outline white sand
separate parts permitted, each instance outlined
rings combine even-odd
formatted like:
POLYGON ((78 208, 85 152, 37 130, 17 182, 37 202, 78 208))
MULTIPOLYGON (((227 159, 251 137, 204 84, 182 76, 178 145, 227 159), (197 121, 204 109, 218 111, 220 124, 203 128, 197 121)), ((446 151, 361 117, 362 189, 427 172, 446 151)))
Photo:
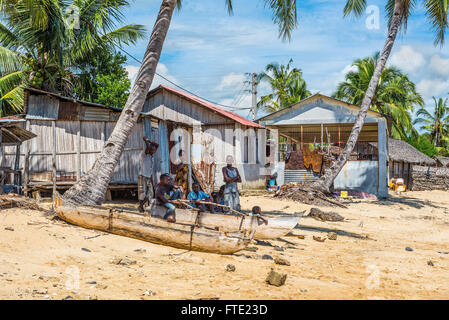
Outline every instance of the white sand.
MULTIPOLYGON (((195 299, 204 298, 237 299, 449 299, 449 255, 437 252, 449 252, 449 192, 434 191, 430 192, 411 192, 406 196, 385 202, 363 202, 350 204, 348 209, 334 209, 346 218, 346 222, 326 223, 307 218, 300 220, 302 229, 295 229, 293 233, 305 235, 304 241, 294 236, 283 237, 294 244, 291 248, 283 241, 269 241, 274 245, 285 247, 282 253, 272 247, 258 246, 258 252, 240 251, 237 255, 227 256, 185 251, 70 225, 60 221, 51 221, 37 211, 14 208, 0 211, 0 299, 62 299, 68 296, 78 299, 195 299), (281 287, 268 286, 264 281, 271 267, 288 274, 286 284, 281 287), (260 259, 263 254, 283 257, 291 262, 291 266, 277 266, 273 261, 260 259), (326 237, 329 230, 339 233, 337 241, 326 240, 323 244, 313 240, 312 236, 326 237), (115 258, 125 258, 137 263, 126 266, 110 263, 115 258), (226 264, 235 264, 236 272, 226 272, 226 264), (406 251, 404 247, 412 247, 412 252, 406 251), (238 254, 244 254, 255 258, 247 258, 238 254), (430 259, 435 266, 427 265, 430 259), (81 249, 86 247, 91 253, 81 249), (363 239, 368 234, 369 240, 363 239)), ((244 210, 258 204, 266 211, 279 211, 291 213, 309 209, 308 205, 262 196, 248 196, 241 199, 244 210)))

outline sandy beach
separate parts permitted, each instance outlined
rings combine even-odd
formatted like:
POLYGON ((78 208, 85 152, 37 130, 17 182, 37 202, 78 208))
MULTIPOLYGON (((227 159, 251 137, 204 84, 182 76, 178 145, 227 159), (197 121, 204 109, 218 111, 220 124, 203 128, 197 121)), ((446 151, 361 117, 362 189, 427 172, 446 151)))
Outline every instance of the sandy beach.
MULTIPOLYGON (((321 222, 305 216, 290 235, 267 243, 252 243, 253 251, 244 250, 233 255, 220 255, 186 251, 93 230, 84 229, 47 216, 38 211, 13 208, 0 210, 0 299, 242 299, 449 299, 449 192, 434 191, 430 192, 411 192, 402 196, 392 195, 387 201, 355 201, 346 208, 320 208, 339 212, 346 220, 342 222, 321 222), (264 280, 271 268, 288 275, 285 285, 278 287, 268 285, 264 280), (313 236, 326 238, 329 232, 337 232, 337 240, 314 241, 313 236), (290 262, 290 266, 277 265, 271 258, 282 257, 290 262), (235 265, 235 272, 225 271, 228 264, 235 265)), ((248 209, 257 204, 266 212, 291 214, 309 209, 313 206, 263 195, 241 197, 243 209, 248 209)), ((137 206, 133 204, 112 203, 118 205, 137 206)))

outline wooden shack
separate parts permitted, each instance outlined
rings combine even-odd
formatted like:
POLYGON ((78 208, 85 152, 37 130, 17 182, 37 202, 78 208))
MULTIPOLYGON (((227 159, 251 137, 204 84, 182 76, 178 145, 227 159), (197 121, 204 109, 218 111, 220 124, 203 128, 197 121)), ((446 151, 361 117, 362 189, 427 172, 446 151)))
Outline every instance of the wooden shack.
MULTIPOLYGON (((324 172, 328 170, 333 160, 338 158, 344 148, 359 113, 360 107, 320 94, 316 94, 299 102, 258 119, 259 123, 263 125, 270 131, 277 132, 277 136, 273 140, 275 146, 276 164, 280 183, 297 182, 310 182, 320 178, 324 172), (308 158, 313 159, 317 166, 304 165, 306 153, 308 158), (294 162, 293 166, 290 162, 294 162)), ((367 192, 382 197, 388 196, 387 183, 387 140, 389 129, 389 119, 382 114, 369 110, 365 119, 364 125, 359 136, 353 152, 334 182, 334 190, 354 190, 367 192), (374 149, 369 146, 372 141, 381 147, 374 149)))
MULTIPOLYGON (((161 86, 149 92, 145 105, 137 124, 133 130, 111 181, 109 190, 136 189, 139 169, 139 155, 143 148, 143 135, 161 144, 155 158, 155 177, 171 171, 169 156, 171 149, 179 147, 181 140, 185 145, 184 149, 188 154, 189 171, 201 170, 205 154, 201 143, 211 138, 206 131, 223 132, 225 128, 251 130, 256 136, 235 136, 229 152, 224 142, 215 136, 207 146, 210 158, 208 162, 214 162, 213 172, 208 175, 217 184, 223 184, 223 179, 219 177, 225 156, 230 152, 236 160, 236 164, 240 169, 245 184, 253 186, 255 184, 264 185, 258 170, 264 164, 261 159, 265 145, 265 131, 263 127, 233 113, 229 112, 187 93, 164 86, 161 86), (194 141, 190 138, 173 137, 174 129, 183 127, 191 134, 198 134, 200 143, 192 146, 194 141), (257 147, 260 152, 260 158, 253 152, 257 147)), ((120 114, 122 109, 78 100, 53 93, 31 88, 25 88, 24 104, 23 127, 38 137, 21 144, 18 160, 24 179, 25 191, 52 189, 54 185, 61 190, 68 189, 90 169, 112 131, 120 114)), ((2 160, 7 163, 12 162, 17 152, 8 149, 2 160)))
POLYGON ((161 147, 157 154, 160 161, 157 169, 158 173, 165 172, 175 173, 170 167, 170 152, 181 149, 187 152, 187 161, 193 170, 202 168, 204 170, 205 164, 213 164, 211 172, 204 172, 208 181, 212 181, 216 188, 224 183, 221 168, 225 166, 226 156, 231 155, 235 158, 235 164, 242 175, 242 188, 255 188, 264 186, 265 178, 261 174, 261 170, 266 162, 266 131, 264 127, 236 114, 186 92, 162 85, 149 92, 142 111, 144 115, 159 119, 158 123, 152 122, 153 126, 158 125, 158 130, 152 130, 155 140, 160 142, 161 147))
POLYGON ((0 117, 0 182, 1 192, 7 191, 21 192, 20 188, 22 185, 22 172, 23 168, 20 167, 20 151, 22 143, 37 136, 31 132, 26 130, 22 127, 25 120, 16 116, 0 117))
MULTIPOLYGON (((122 109, 78 100, 53 93, 31 88, 25 88, 24 103, 23 127, 27 130, 33 132, 37 137, 22 144, 20 148, 19 166, 23 172, 25 191, 51 189, 55 183, 58 189, 67 189, 72 185, 91 168, 99 152, 110 135, 122 109)), ((137 182, 138 164, 138 155, 142 149, 143 119, 141 118, 131 134, 111 182, 111 189, 119 189, 134 188, 137 182)), ((3 161, 10 162, 14 156, 11 149, 7 151, 3 161)))

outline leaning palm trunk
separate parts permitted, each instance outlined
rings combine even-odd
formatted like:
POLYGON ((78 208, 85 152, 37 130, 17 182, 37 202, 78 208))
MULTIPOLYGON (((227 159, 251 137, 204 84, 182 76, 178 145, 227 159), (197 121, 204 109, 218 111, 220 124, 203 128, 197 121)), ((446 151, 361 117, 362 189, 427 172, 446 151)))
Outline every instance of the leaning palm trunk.
POLYGON ((87 174, 82 177, 78 183, 77 183, 64 194, 64 198, 75 204, 83 204, 94 205, 103 203, 106 191, 131 132, 136 124, 145 101, 147 94, 152 83, 165 38, 169 28, 173 12, 177 2, 176 0, 163 0, 160 9, 157 19, 155 23, 145 55, 134 85, 126 104, 111 135, 105 144, 101 153, 97 158, 93 166, 87 174))
POLYGON ((357 118, 347 142, 345 148, 336 161, 334 161, 329 170, 318 180, 312 185, 313 189, 328 193, 334 181, 344 166, 355 146, 364 123, 365 119, 378 85, 380 77, 393 47, 401 21, 403 7, 402 5, 402 1, 396 0, 392 19, 390 24, 388 36, 378 63, 377 64, 361 105, 357 118))

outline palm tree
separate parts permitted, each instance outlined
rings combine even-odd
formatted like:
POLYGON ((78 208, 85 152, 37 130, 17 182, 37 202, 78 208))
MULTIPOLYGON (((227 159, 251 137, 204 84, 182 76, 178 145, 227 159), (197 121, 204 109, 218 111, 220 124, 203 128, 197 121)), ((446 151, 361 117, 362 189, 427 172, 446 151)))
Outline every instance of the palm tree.
POLYGON ((414 124, 421 124, 420 130, 425 130, 434 146, 440 149, 438 151, 442 151, 441 149, 448 146, 447 142, 449 137, 449 110, 448 99, 439 98, 438 100, 433 96, 434 104, 434 110, 432 114, 423 107, 416 114, 417 118, 415 119, 414 124))
POLYGON ((76 72, 78 64, 91 58, 96 51, 112 50, 116 43, 132 44, 144 36, 144 27, 140 25, 127 25, 117 28, 124 18, 121 12, 130 3, 126 0, 75 0, 71 1, 59 0, 3 0, 0 4, 0 11, 2 19, 0 25, 0 99, 5 101, 14 112, 19 112, 23 103, 23 92, 20 86, 29 86, 62 93, 71 96, 76 80, 76 72), (74 18, 78 20, 79 25, 71 25, 69 20, 70 8, 77 8, 74 18))
MULTIPOLYGON (((420 94, 416 92, 415 84, 409 80, 409 78, 398 69, 394 67, 385 67, 382 72, 380 79, 371 103, 371 110, 376 111, 389 116, 393 119, 393 130, 392 134, 394 138, 407 140, 407 134, 417 134, 412 123, 412 113, 414 110, 414 106, 423 106, 424 102, 420 94)), ((361 105, 364 96, 376 66, 379 59, 379 52, 371 57, 355 60, 353 64, 358 70, 348 72, 345 76, 345 81, 339 84, 333 96, 336 98, 355 105, 361 105)))
POLYGON ((307 89, 306 83, 302 76, 301 70, 296 68, 291 68, 292 58, 287 65, 280 65, 277 63, 271 63, 266 66, 265 71, 258 75, 258 81, 265 81, 269 83, 273 92, 265 96, 262 96, 257 106, 264 109, 269 112, 273 112, 284 108, 302 100, 310 96, 312 94, 307 89))
MULTIPOLYGON (((170 24, 173 12, 176 6, 181 7, 182 0, 163 0, 139 71, 130 95, 114 129, 90 171, 85 175, 70 189, 64 194, 64 198, 75 204, 99 204, 103 202, 105 193, 129 136, 133 128, 136 124, 148 91, 152 83, 162 49, 170 24)), ((296 0, 264 0, 273 13, 273 20, 279 27, 279 35, 284 39, 290 39, 292 30, 297 24, 296 0)), ((232 13, 232 0, 224 0, 229 13, 232 13)))
MULTIPOLYGON (((339 156, 337 160, 333 162, 330 169, 318 180, 312 186, 312 188, 323 192, 329 192, 331 186, 343 167, 347 161, 357 141, 378 85, 383 70, 389 57, 400 28, 405 31, 407 26, 408 18, 417 3, 413 0, 386 0, 386 8, 389 25, 388 35, 382 51, 373 73, 362 101, 358 115, 343 152, 339 156)), ((422 2, 426 10, 426 14, 436 35, 434 45, 438 44, 443 45, 446 31, 449 26, 448 21, 448 0, 423 0, 422 2)), ((344 16, 352 14, 359 18, 364 14, 367 4, 367 0, 347 0, 344 10, 344 16)))

